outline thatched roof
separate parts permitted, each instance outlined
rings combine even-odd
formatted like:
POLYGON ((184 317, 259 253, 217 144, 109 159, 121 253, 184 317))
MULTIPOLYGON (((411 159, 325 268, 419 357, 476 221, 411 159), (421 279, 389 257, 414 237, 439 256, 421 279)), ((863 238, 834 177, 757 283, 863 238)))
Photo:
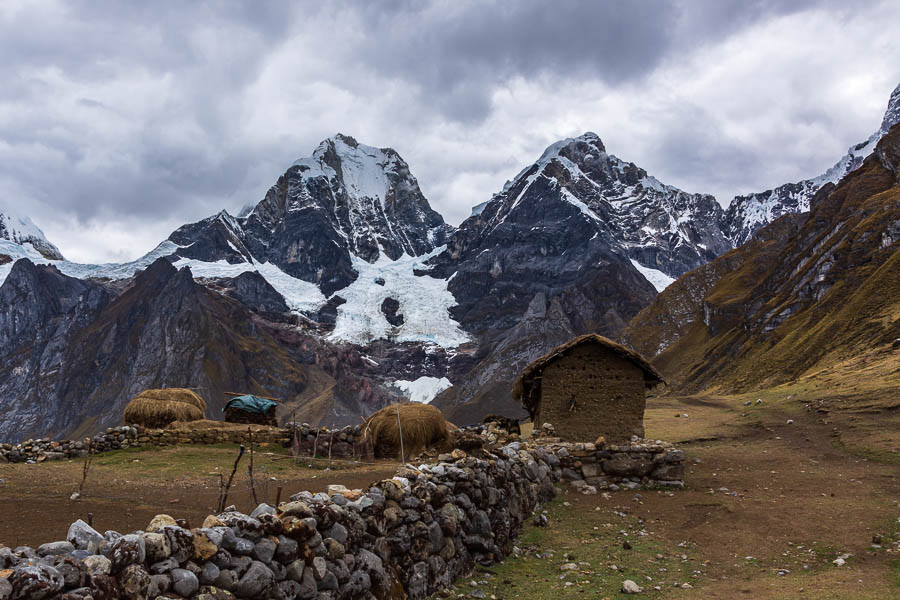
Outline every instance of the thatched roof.
POLYGON ((590 343, 599 345, 630 361, 643 371, 645 385, 649 388, 661 383, 665 383, 664 379, 652 365, 637 352, 597 334, 586 334, 575 338, 559 346, 547 354, 537 359, 524 368, 522 373, 513 386, 513 396, 519 402, 534 416, 537 394, 530 394, 530 389, 535 383, 535 379, 540 376, 544 368, 557 359, 562 357, 576 347, 590 343))
POLYGON ((168 401, 183 402, 195 406, 204 412, 206 408, 206 401, 192 390, 184 388, 165 388, 163 389, 146 389, 134 398, 142 398, 152 400, 168 401))
POLYGON ((124 410, 123 420, 125 424, 135 424, 153 428, 162 428, 175 421, 194 421, 203 419, 206 402, 192 390, 180 388, 169 388, 167 389, 150 389, 140 393, 131 400, 124 410))
POLYGON ((204 415, 202 410, 195 406, 184 402, 157 400, 145 398, 139 396, 132 400, 125 408, 123 418, 124 423, 131 425, 140 425, 151 428, 163 428, 175 421, 194 421, 202 419, 204 415))

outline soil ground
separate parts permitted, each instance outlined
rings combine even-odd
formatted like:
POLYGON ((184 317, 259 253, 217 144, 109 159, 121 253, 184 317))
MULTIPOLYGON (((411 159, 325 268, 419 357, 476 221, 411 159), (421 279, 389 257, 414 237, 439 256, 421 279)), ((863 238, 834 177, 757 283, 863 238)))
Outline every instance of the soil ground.
MULTIPOLYGON (((821 389, 784 386, 741 396, 662 397, 649 400, 645 421, 647 437, 676 441, 686 454, 686 489, 679 491, 637 490, 585 496, 562 484, 558 498, 547 509, 550 527, 527 526, 517 543, 522 553, 456 584, 452 596, 483 590, 488 598, 619 598, 623 580, 631 579, 644 588, 641 598, 884 599, 900 597, 900 415, 897 389, 823 394, 821 389), (832 561, 847 554, 843 567, 832 561), (873 546, 873 536, 880 536, 883 543, 873 546), (576 570, 560 569, 573 562, 576 570)), ((96 528, 124 531, 143 527, 160 511, 197 524, 216 506, 219 473, 230 473, 235 448, 186 446, 176 448, 127 450, 97 456, 88 475, 82 500, 68 500, 81 481, 82 461, 28 465, 0 465, 0 543, 33 545, 62 538, 70 521, 93 511, 96 528)), ((371 465, 344 463, 295 463, 278 449, 263 449, 254 456, 258 482, 268 480, 268 500, 274 503, 275 487, 283 486, 283 499, 300 489, 321 490, 330 482, 357 488, 392 475, 397 464, 387 462, 371 465)), ((252 507, 245 472, 246 456, 229 499, 244 511, 252 507)), ((266 492, 257 485, 260 501, 266 492)))
MULTIPOLYGON (((144 528, 155 515, 164 513, 198 526, 208 514, 215 512, 219 494, 219 473, 227 480, 237 455, 237 446, 223 444, 214 446, 184 446, 160 448, 138 448, 99 454, 94 457, 79 500, 70 500, 71 493, 78 490, 83 476, 84 459, 36 464, 0 464, 0 542, 0 546, 36 545, 65 538, 70 523, 79 518, 86 520, 91 512, 94 526, 101 532, 108 529, 125 532, 144 528)), ((275 503, 278 487, 282 488, 282 501, 299 490, 324 491, 329 484, 342 484, 352 489, 364 487, 376 481, 393 476, 398 466, 396 462, 361 463, 302 458, 298 463, 279 448, 262 448, 254 453, 255 486, 259 502, 275 503)), ((247 473, 250 453, 244 453, 226 501, 249 513, 254 506, 247 473)))

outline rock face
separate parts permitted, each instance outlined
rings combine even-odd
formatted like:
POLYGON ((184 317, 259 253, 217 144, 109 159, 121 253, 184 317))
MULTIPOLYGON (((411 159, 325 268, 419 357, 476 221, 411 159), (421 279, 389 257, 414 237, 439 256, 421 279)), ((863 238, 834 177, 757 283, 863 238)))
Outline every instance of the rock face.
POLYGON ((235 218, 223 212, 206 220, 182 227, 170 236, 171 241, 182 247, 174 253, 179 256, 211 262, 222 260, 232 263, 248 261, 271 262, 293 277, 317 284, 326 296, 356 280, 351 255, 373 264, 381 255, 395 261, 403 255, 420 256, 443 244, 452 229, 428 204, 406 162, 391 148, 380 149, 360 144, 351 137, 339 134, 322 142, 311 156, 295 162, 246 217, 235 218))
POLYGON ((680 275, 730 248, 718 225, 723 213, 712 196, 692 195, 658 182, 644 171, 607 153, 598 136, 589 133, 550 146, 536 163, 520 173, 451 236, 446 251, 432 259, 435 275, 450 277, 448 288, 458 302, 450 314, 480 342, 477 365, 461 382, 436 400, 437 405, 459 423, 475 422, 487 413, 521 414, 521 409, 513 404, 509 388, 525 364, 575 335, 592 331, 615 338, 626 322, 654 297, 657 291, 638 269, 652 270, 662 277, 680 275))
POLYGON ((664 349, 654 362, 674 385, 688 391, 727 381, 730 390, 746 389, 764 381, 769 384, 796 379, 831 355, 846 361, 863 354, 873 357, 886 350, 900 335, 900 322, 883 317, 898 311, 900 272, 900 178, 900 126, 895 126, 878 142, 875 151, 837 185, 826 184, 813 199, 808 215, 786 215, 756 233, 749 243, 703 267, 669 288, 631 323, 623 337, 648 355, 655 346, 664 349), (673 303, 679 306, 678 322, 661 317, 673 303))
POLYGON ((864 160, 874 149, 877 144, 895 124, 900 123, 900 84, 891 95, 881 126, 865 141, 850 147, 845 155, 826 172, 814 178, 792 183, 788 183, 771 190, 735 197, 729 205, 722 227, 734 248, 738 247, 749 241, 753 233, 784 214, 807 212, 811 207, 811 201, 818 191, 827 184, 837 184, 842 178, 862 165, 864 160))
POLYGON ((26 260, 17 261, 0 289, 0 337, 5 351, 0 355, 0 368, 10 375, 0 378, 0 408, 6 416, 0 424, 0 439, 12 441, 48 433, 60 437, 77 429, 86 418, 97 428, 119 424, 125 404, 137 393, 146 388, 187 386, 198 388, 207 400, 209 415, 220 415, 225 390, 261 387, 290 400, 281 410, 299 409, 309 397, 337 387, 345 392, 321 417, 329 417, 329 411, 357 415, 389 402, 396 396, 367 384, 366 365, 353 349, 338 350, 312 336, 283 330, 257 318, 244 306, 195 282, 189 269, 176 270, 166 259, 159 259, 134 279, 130 286, 118 296, 108 288, 62 275, 52 266, 35 265, 26 260), (350 371, 339 368, 341 363, 358 365, 350 371))

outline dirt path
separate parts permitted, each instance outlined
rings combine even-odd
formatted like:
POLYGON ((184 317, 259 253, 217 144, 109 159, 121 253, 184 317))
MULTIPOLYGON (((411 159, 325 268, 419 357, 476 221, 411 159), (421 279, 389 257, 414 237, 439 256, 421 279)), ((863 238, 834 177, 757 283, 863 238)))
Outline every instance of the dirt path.
POLYGON ((684 444, 688 464, 687 489, 673 497, 655 493, 643 493, 639 502, 629 502, 631 513, 648 521, 669 543, 693 542, 702 558, 710 561, 704 570, 704 598, 774 598, 885 597, 869 591, 890 589, 891 562, 900 556, 869 548, 875 535, 886 535, 900 519, 900 469, 896 463, 877 462, 849 454, 837 443, 834 423, 825 422, 817 412, 777 406, 748 416, 741 401, 699 402, 694 399, 675 399, 662 410, 678 405, 694 410, 702 403, 731 413, 733 421, 720 430, 721 437, 714 441, 684 444), (831 562, 845 553, 851 553, 847 566, 838 570, 831 562), (743 425, 735 425, 746 415, 743 425))

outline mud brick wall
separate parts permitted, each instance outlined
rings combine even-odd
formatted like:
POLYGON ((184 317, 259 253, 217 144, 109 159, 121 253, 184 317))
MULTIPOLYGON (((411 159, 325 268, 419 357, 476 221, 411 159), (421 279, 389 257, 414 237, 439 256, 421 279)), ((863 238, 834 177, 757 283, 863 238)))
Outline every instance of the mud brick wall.
POLYGON ((426 465, 402 467, 394 478, 372 485, 365 492, 343 489, 331 495, 299 492, 277 507, 259 505, 249 516, 232 510, 207 517, 200 528, 182 528, 168 515, 159 515, 142 529, 126 535, 110 531, 101 534, 80 520, 72 524, 64 541, 46 543, 36 548, 0 548, 0 598, 26 598, 111 600, 121 598, 189 598, 195 600, 232 597, 250 600, 278 599, 327 600, 422 597, 445 588, 458 577, 470 574, 476 564, 487 564, 506 557, 531 512, 553 497, 561 468, 560 458, 542 448, 512 443, 479 460, 456 450, 457 460, 426 465))
POLYGON ((639 367, 608 349, 595 344, 583 344, 544 367, 540 388, 540 401, 536 424, 551 423, 560 438, 571 441, 592 442, 602 435, 610 442, 625 442, 633 436, 644 437, 643 418, 646 400, 643 373, 639 367))

